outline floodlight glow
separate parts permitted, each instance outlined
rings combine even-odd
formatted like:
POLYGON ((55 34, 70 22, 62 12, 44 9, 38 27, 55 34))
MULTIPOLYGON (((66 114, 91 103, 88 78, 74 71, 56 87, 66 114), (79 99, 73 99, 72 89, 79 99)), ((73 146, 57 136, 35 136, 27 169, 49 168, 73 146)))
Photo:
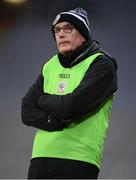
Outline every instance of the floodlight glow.
POLYGON ((14 4, 21 4, 27 1, 28 0, 3 0, 7 3, 14 4))

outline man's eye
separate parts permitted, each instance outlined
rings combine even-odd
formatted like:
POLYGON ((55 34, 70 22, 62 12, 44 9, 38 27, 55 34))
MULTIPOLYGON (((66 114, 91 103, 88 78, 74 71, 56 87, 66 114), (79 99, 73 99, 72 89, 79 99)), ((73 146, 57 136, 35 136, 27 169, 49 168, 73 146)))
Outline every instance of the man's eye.
POLYGON ((55 27, 54 32, 59 32, 60 30, 60 28, 56 28, 55 27))
POLYGON ((67 26, 63 28, 65 32, 69 32, 67 33, 72 32, 73 27, 71 26, 67 26))
POLYGON ((69 31, 70 27, 64 27, 63 29, 67 31, 68 29, 69 31))

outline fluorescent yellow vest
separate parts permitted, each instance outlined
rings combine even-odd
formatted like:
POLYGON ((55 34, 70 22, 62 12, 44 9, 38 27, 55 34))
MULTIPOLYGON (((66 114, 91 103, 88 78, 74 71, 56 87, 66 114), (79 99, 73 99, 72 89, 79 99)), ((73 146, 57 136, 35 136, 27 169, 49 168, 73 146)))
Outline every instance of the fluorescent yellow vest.
MULTIPOLYGON (((100 108, 94 111, 89 113, 82 118, 77 121, 72 123, 66 128, 61 131, 47 132, 49 131, 38 130, 36 134, 33 146, 32 158, 41 157, 49 157, 69 159, 82 161, 87 162, 94 164, 98 167, 100 167, 104 141, 109 120, 109 115, 112 101, 112 97, 110 97, 102 104, 100 108)), ((96 53, 78 64, 71 68, 64 68, 60 63, 57 55, 56 55, 46 63, 43 67, 44 85, 43 83, 44 92, 51 94, 64 95, 70 93, 72 93, 75 88, 79 85, 91 63, 102 53, 96 53)), ((81 103, 83 102, 78 102, 81 103)))

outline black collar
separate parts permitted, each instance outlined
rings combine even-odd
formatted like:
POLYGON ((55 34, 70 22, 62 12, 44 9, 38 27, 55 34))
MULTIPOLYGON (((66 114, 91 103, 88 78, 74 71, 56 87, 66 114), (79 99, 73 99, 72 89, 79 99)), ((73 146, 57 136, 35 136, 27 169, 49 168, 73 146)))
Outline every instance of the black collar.
POLYGON ((62 66, 66 68, 69 68, 77 64, 86 58, 90 55, 94 53, 99 50, 99 47, 98 42, 97 42, 93 40, 90 39, 79 48, 73 52, 69 55, 65 56, 60 53, 58 53, 59 60, 62 66))

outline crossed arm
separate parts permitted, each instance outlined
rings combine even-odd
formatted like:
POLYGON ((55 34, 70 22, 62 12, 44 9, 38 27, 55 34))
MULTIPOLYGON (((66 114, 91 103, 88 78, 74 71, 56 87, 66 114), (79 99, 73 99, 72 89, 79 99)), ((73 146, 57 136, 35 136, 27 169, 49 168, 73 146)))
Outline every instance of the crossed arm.
POLYGON ((45 130, 50 131, 62 130, 66 122, 70 120, 74 121, 77 118, 82 116, 100 106, 106 98, 113 94, 116 91, 117 87, 116 70, 113 63, 107 58, 102 59, 97 61, 90 66, 80 84, 73 92, 65 95, 54 95, 43 93, 43 78, 41 74, 37 80, 29 90, 25 96, 22 100, 22 121, 27 125, 35 127, 41 129, 45 130))

